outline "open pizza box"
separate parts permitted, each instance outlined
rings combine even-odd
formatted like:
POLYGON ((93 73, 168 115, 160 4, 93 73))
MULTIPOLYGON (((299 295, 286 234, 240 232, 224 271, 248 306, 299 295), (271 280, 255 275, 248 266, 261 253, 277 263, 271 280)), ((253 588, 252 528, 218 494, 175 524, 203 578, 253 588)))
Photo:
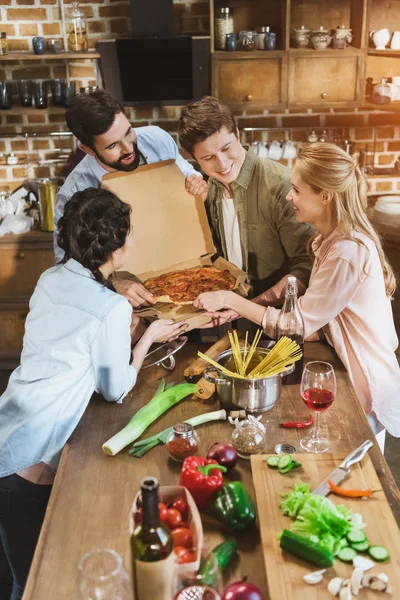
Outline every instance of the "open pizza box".
MULTIPOLYGON (((222 270, 227 269, 236 280, 234 290, 242 296, 247 296, 250 290, 245 272, 219 256, 214 262, 212 258, 215 251, 203 201, 200 197, 194 198, 185 191, 185 178, 173 159, 142 166, 131 173, 118 172, 107 174, 102 180, 102 187, 111 191, 132 207, 131 219, 132 223, 134 244, 122 271, 118 272, 117 276, 139 280, 143 282, 152 277, 176 270, 199 266, 213 266, 222 270)), ((178 306, 174 304, 157 303, 153 306, 136 312, 144 317, 158 317, 178 321, 187 320, 190 330, 211 321, 209 317, 191 305, 178 306)))

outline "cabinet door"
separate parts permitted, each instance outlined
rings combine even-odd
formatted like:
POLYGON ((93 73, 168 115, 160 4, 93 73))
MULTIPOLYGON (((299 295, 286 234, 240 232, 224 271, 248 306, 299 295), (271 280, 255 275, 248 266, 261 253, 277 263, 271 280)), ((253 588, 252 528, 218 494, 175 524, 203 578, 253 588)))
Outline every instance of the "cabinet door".
POLYGON ((213 94, 223 102, 234 108, 252 107, 257 108, 283 108, 286 100, 284 83, 287 71, 287 59, 283 52, 255 52, 248 53, 244 52, 226 53, 214 53, 212 69, 213 73, 213 94))
POLYGON ((20 355, 22 350, 24 331, 25 320, 28 313, 28 304, 18 303, 11 302, 7 304, 0 303, 0 369, 14 369, 19 363, 20 355))
POLYGON ((52 249, 37 248, 33 246, 29 247, 25 244, 15 245, 0 246, 1 255, 0 286, 0 297, 18 296, 29 297, 32 293, 41 274, 45 270, 54 265, 54 254, 52 249))
POLYGON ((313 54, 309 51, 303 54, 296 51, 290 52, 289 77, 289 107, 314 107, 355 106, 360 98, 360 81, 362 81, 362 62, 360 54, 339 54, 346 51, 338 50, 327 50, 313 54))

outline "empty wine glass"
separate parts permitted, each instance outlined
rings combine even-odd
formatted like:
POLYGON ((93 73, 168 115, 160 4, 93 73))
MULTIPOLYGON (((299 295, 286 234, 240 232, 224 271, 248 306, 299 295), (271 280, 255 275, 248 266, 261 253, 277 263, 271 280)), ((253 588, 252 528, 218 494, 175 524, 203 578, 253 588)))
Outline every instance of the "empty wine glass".
MULTIPOLYGON (((178 556, 175 562, 174 573, 172 579, 172 591, 171 598, 174 600, 220 600, 223 589, 222 574, 215 555, 203 548, 200 554, 200 559, 193 562, 182 563, 183 556, 178 556)), ((193 550, 192 557, 196 556, 196 550, 193 550)))
POLYGON ((81 559, 78 566, 79 572, 79 588, 81 600, 127 600, 132 598, 132 591, 129 582, 129 577, 124 568, 122 559, 120 555, 112 549, 100 548, 86 553, 81 559))
POLYGON ((329 440, 320 436, 319 425, 319 413, 324 411, 329 408, 335 399, 336 391, 336 378, 332 365, 323 361, 313 361, 307 363, 303 371, 301 383, 301 396, 309 409, 315 411, 314 426, 311 434, 301 439, 300 444, 304 450, 315 453, 321 453, 327 451, 330 446, 329 440))

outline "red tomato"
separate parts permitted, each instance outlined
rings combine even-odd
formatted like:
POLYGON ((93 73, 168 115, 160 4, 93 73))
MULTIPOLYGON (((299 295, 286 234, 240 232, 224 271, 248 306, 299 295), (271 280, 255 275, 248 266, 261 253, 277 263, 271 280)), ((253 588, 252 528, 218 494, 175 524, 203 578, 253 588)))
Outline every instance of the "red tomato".
POLYGON ((181 525, 179 526, 183 528, 189 529, 189 523, 186 521, 182 521, 181 525))
POLYGON ((182 546, 174 546, 174 551, 177 556, 181 556, 179 555, 184 554, 187 552, 187 548, 186 548, 182 546))
POLYGON ((166 522, 168 513, 168 509, 166 505, 167 504, 161 503, 158 504, 159 508, 159 514, 161 522, 166 522))
POLYGON ((182 516, 180 512, 176 509, 174 508, 169 508, 167 512, 166 524, 171 528, 169 529, 173 529, 180 526, 182 522, 182 516))
POLYGON ((186 528, 178 527, 172 530, 172 534, 173 542, 174 546, 182 546, 186 548, 191 548, 193 545, 193 536, 191 530, 186 528))
POLYGON ((135 526, 141 523, 142 521, 142 516, 143 512, 142 508, 139 508, 133 513, 133 517, 135 526))
POLYGON ((191 550, 186 550, 186 552, 179 553, 178 558, 179 565, 180 564, 182 564, 194 562, 196 558, 195 552, 191 550))
POLYGON ((182 497, 180 497, 173 502, 172 507, 177 509, 182 515, 183 519, 187 520, 186 519, 188 514, 188 505, 186 500, 182 497))

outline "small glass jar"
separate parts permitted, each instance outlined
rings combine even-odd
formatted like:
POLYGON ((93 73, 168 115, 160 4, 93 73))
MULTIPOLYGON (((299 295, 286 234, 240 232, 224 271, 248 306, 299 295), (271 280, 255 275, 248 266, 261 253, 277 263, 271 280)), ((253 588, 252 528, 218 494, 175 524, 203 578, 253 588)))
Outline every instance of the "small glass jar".
POLYGON ((88 40, 86 19, 85 18, 84 13, 79 7, 78 2, 74 2, 67 18, 66 27, 68 38, 67 37, 69 51, 80 52, 88 50, 88 40))
POLYGON ((257 35, 256 31, 248 30, 241 30, 239 33, 239 50, 251 51, 256 49, 256 35, 257 35))
POLYGON ((383 78, 380 81, 380 83, 374 86, 373 97, 373 102, 377 104, 387 104, 391 102, 391 87, 389 83, 388 85, 387 79, 383 78))
POLYGON ((8 45, 7 36, 6 32, 0 32, 0 55, 4 55, 8 54, 8 45))
POLYGON ((226 35, 234 32, 233 11, 230 7, 221 7, 218 11, 216 15, 215 24, 215 49, 220 50, 225 50, 226 44, 226 35))
POLYGON ((238 455, 242 458, 249 459, 251 455, 258 454, 262 452, 265 446, 265 427, 255 418, 250 415, 247 419, 235 422, 235 429, 232 435, 232 443, 235 448, 238 455))
POLYGON ((166 446, 171 458, 179 462, 183 462, 188 456, 192 456, 198 454, 199 443, 199 439, 192 426, 188 423, 177 423, 172 429, 167 439, 166 446))

